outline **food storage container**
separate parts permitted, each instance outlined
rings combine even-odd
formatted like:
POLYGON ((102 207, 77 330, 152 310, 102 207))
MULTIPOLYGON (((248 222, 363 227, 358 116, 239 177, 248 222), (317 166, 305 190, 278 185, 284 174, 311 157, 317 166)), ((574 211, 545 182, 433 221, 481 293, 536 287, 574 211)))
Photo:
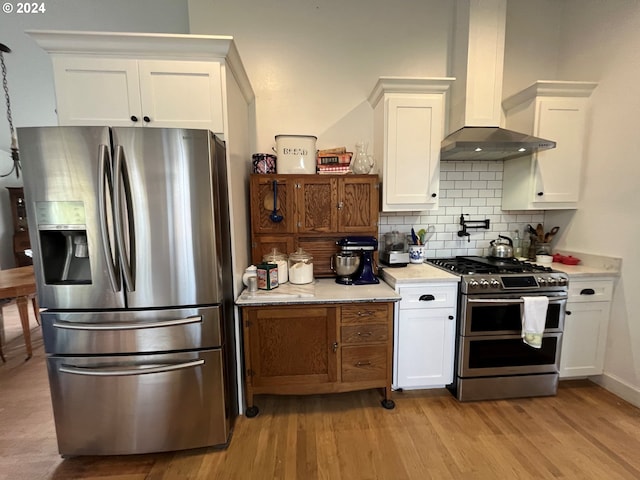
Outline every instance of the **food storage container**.
POLYGON ((314 279, 313 274, 313 257, 301 248, 299 247, 297 251, 289 255, 288 261, 289 271, 289 282, 293 284, 305 284, 312 283, 314 279))
POLYGON ((271 252, 264 255, 262 259, 264 263, 276 264, 278 268, 278 284, 285 284, 288 280, 288 268, 287 255, 278 251, 277 248, 273 248, 271 252))
POLYGON ((278 287, 278 270, 277 265, 268 263, 264 263, 257 266, 257 278, 258 288, 264 290, 270 290, 278 287))
POLYGON ((276 169, 278 174, 316 174, 316 157, 317 153, 316 146, 317 137, 306 135, 275 135, 277 160, 276 169))

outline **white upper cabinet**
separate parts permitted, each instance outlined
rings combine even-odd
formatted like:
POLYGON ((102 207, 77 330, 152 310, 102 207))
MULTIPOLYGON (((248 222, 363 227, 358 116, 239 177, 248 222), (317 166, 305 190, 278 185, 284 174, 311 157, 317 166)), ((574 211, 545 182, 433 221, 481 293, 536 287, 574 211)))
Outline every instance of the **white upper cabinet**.
POLYGON ((208 129, 223 136, 227 131, 226 74, 231 74, 247 102, 252 100, 253 94, 231 37, 122 33, 105 32, 27 31, 52 58, 59 125, 143 126, 208 129))
POLYGON ((374 158, 380 166, 380 174, 382 182, 382 198, 381 207, 383 212, 432 210, 438 207, 439 181, 439 155, 446 117, 446 94, 454 78, 416 78, 380 77, 368 99, 374 110, 374 158))
POLYGON ((584 162, 584 148, 588 118, 589 97, 598 84, 590 82, 547 81, 539 81, 503 102, 506 118, 506 127, 512 130, 518 131, 556 142, 556 148, 539 152, 533 155, 505 161, 504 167, 502 209, 507 210, 529 210, 572 209, 578 207, 584 162))

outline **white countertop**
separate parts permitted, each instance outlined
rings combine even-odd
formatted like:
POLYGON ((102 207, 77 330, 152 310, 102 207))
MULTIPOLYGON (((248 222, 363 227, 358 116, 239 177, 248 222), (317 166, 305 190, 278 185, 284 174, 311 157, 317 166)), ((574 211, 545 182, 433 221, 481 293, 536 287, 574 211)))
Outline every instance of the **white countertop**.
POLYGON ((373 302, 396 302, 402 298, 387 284, 381 280, 379 284, 361 285, 343 285, 336 283, 333 278, 315 279, 314 283, 303 285, 294 285, 289 282, 281 285, 272 290, 262 290, 252 293, 245 289, 236 300, 236 305, 243 306, 276 305, 299 304, 328 303, 373 302))
POLYGON ((460 276, 452 274, 426 263, 421 264, 409 264, 405 267, 385 267, 382 271, 382 278, 390 285, 394 288, 398 285, 404 285, 430 283, 445 283, 449 282, 456 283, 460 282, 460 276))
POLYGON ((563 255, 570 255, 581 260, 579 265, 568 265, 556 262, 551 263, 551 268, 566 273, 570 278, 593 277, 619 277, 621 272, 621 267, 622 259, 615 257, 611 257, 581 252, 558 250, 556 253, 563 255))

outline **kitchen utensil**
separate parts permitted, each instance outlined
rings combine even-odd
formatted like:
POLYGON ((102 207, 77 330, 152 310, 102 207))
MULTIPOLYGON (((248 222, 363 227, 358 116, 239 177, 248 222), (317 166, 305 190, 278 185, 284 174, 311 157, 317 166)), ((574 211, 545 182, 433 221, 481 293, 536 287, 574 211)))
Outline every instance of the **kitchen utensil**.
POLYGON ((272 222, 277 223, 281 222, 283 220, 283 216, 277 213, 277 181, 274 180, 272 183, 273 185, 273 199, 274 197, 273 206, 273 210, 269 217, 272 222))
POLYGON ((544 242, 544 230, 543 225, 539 223, 536 227, 536 234, 539 242, 544 242))
POLYGON ((513 258, 513 243, 511 238, 505 236, 499 235, 497 240, 492 240, 490 243, 490 251, 489 255, 494 257, 501 258, 513 258))
POLYGON ((432 237, 435 233, 435 228, 433 225, 429 225, 425 231, 425 229, 421 229, 418 231, 418 235, 420 242, 422 245, 426 245, 426 242, 432 238, 432 237))
POLYGON ((546 243, 550 243, 553 238, 557 233, 559 231, 559 227, 558 226, 554 226, 550 231, 545 234, 544 238, 544 242, 546 243))
POLYGON ((411 228, 411 234, 412 242, 414 245, 418 245, 419 243, 419 241, 414 229, 415 228, 411 228))

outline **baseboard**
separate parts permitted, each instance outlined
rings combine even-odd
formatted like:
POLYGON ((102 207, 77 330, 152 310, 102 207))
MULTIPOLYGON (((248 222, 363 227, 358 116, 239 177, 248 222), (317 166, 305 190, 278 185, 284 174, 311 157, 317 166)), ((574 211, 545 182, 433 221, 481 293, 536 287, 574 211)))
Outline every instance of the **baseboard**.
POLYGON ((611 374, 604 374, 602 375, 589 377, 590 380, 635 406, 640 408, 640 390, 638 387, 634 386, 611 374))

